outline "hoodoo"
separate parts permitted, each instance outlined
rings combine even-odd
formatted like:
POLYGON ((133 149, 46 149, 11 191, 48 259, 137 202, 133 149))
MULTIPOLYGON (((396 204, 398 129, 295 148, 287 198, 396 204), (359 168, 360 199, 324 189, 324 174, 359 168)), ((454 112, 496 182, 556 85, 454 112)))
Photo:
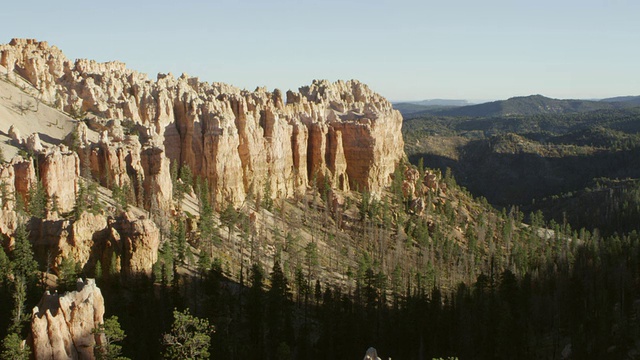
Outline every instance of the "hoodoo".
MULTIPOLYGON (((69 61, 58 48, 36 40, 14 39, 9 44, 0 46, 0 64, 11 71, 9 76, 21 75, 36 88, 41 99, 70 114, 95 116, 99 119, 131 120, 140 127, 142 169, 128 169, 144 179, 145 191, 161 195, 156 205, 164 208, 171 197, 166 195, 169 178, 169 167, 165 159, 180 166, 189 166, 195 176, 206 178, 216 202, 231 202, 237 206, 250 194, 270 193, 273 198, 291 197, 303 193, 314 181, 322 181, 337 190, 359 189, 376 193, 390 183, 390 175, 403 155, 403 142, 401 132, 402 117, 387 100, 356 80, 333 82, 317 81, 294 92, 268 91, 261 87, 252 92, 221 83, 210 84, 184 74, 179 77, 159 74, 155 82, 145 75, 129 69, 121 62, 98 63, 90 60, 69 61)), ((118 160, 107 151, 102 161, 113 162, 118 160)), ((107 175, 118 183, 119 170, 107 175)), ((94 168, 104 168, 104 164, 94 164, 94 168)))

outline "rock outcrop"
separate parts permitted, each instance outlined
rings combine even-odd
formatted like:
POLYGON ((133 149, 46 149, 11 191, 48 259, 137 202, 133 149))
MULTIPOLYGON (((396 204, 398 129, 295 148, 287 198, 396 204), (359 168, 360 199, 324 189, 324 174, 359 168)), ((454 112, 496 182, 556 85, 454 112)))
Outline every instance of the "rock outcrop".
MULTIPOLYGON (((117 62, 100 63, 83 59, 72 62, 57 48, 35 40, 13 39, 10 44, 0 46, 0 64, 25 78, 38 89, 44 100, 78 117, 89 112, 102 119, 130 120, 146 129, 140 135, 142 169, 144 173, 144 192, 151 194, 146 206, 166 207, 162 200, 155 197, 159 193, 170 200, 169 162, 190 167, 194 175, 206 178, 217 203, 228 201, 238 205, 251 193, 260 194, 269 193, 273 197, 291 197, 305 192, 314 180, 323 182, 338 190, 359 189, 376 193, 389 184, 390 176, 403 153, 403 142, 400 130, 402 119, 387 100, 356 80, 334 82, 316 81, 296 92, 288 91, 285 98, 279 90, 271 92, 261 87, 252 92, 219 83, 210 84, 184 74, 178 78, 160 74, 155 82, 117 62)), ((122 159, 115 154, 106 154, 106 138, 103 142, 104 162, 99 166, 116 165, 115 169, 122 169, 122 159)), ((124 182, 123 172, 114 172, 114 182, 124 182)), ((138 170, 129 168, 128 176, 138 170)))
POLYGON ((80 163, 78 155, 74 152, 70 151, 63 144, 58 148, 54 148, 39 156, 39 171, 40 179, 45 193, 52 203, 51 208, 57 208, 57 213, 64 213, 72 211, 75 205, 77 193, 78 193, 80 174, 80 163))
POLYGON ((157 260, 157 254, 160 243, 160 231, 153 221, 147 218, 139 218, 129 211, 118 218, 108 217, 103 214, 93 214, 89 212, 83 212, 77 220, 60 220, 56 219, 32 220, 30 228, 30 236, 36 256, 41 260, 50 262, 52 270, 56 271, 64 258, 68 258, 79 264, 84 270, 91 273, 99 261, 103 269, 108 269, 114 256, 117 269, 126 275, 142 273, 150 274, 153 265, 157 260))
POLYGON ((370 347, 365 354, 363 360, 382 360, 378 357, 376 349, 372 347, 370 347))
POLYGON ((0 164, 0 234, 9 239, 7 246, 11 248, 13 245, 12 237, 18 225, 18 215, 16 211, 16 203, 18 196, 25 200, 28 196, 29 189, 37 182, 35 168, 32 161, 21 157, 17 156, 8 163, 0 164))
POLYGON ((117 231, 111 231, 112 237, 116 244, 121 255, 121 265, 123 270, 129 274, 144 273, 150 274, 153 265, 157 260, 158 250, 160 243, 160 231, 152 220, 144 218, 137 218, 130 212, 125 214, 123 218, 112 224, 112 228, 117 231))
POLYGON ((434 202, 443 201, 445 195, 446 186, 442 181, 440 175, 430 170, 425 171, 423 177, 418 170, 410 166, 405 165, 403 173, 402 191, 405 198, 409 205, 409 210, 417 214, 421 214, 428 207, 432 207, 434 202))
POLYGON ((105 341, 100 336, 92 334, 91 330, 102 324, 105 311, 104 300, 100 290, 91 278, 84 281, 78 280, 77 291, 70 292, 63 295, 56 293, 51 294, 47 291, 39 303, 32 311, 31 332, 29 342, 35 359, 95 359, 93 349, 96 342, 105 341))

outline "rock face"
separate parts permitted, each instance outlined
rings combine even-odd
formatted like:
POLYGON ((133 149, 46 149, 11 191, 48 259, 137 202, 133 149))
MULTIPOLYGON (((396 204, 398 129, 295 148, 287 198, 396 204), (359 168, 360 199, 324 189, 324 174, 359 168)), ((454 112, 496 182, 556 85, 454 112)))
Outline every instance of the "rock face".
MULTIPOLYGON (((79 115, 90 113, 105 119, 130 120, 146 129, 140 135, 144 190, 151 195, 146 206, 164 207, 163 198, 170 198, 169 162, 190 167, 194 175, 206 178, 216 202, 230 201, 238 206, 249 193, 263 194, 268 192, 273 197, 290 197, 304 192, 314 181, 322 181, 339 190, 358 189, 377 193, 390 182, 390 175, 403 155, 403 142, 400 130, 402 119, 387 100, 356 80, 334 82, 316 81, 296 92, 287 91, 285 100, 280 90, 270 92, 261 87, 251 92, 220 83, 210 84, 184 74, 178 78, 159 74, 155 82, 117 62, 99 63, 87 60, 69 61, 58 48, 33 40, 13 39, 10 44, 0 46, 0 64, 23 76, 39 90, 44 100, 72 114, 79 115)), ((100 166, 115 165, 114 181, 127 181, 120 177, 123 159, 116 154, 106 154, 106 139, 103 144, 104 162, 100 166)), ((128 167, 128 175, 139 171, 128 167)))
POLYGON ((64 145, 59 148, 55 148, 39 156, 39 168, 40 180, 49 199, 55 199, 56 205, 59 213, 65 213, 73 210, 75 203, 79 185, 80 167, 79 158, 76 153, 69 151, 64 145))
POLYGON ((153 265, 157 260, 157 254, 160 243, 160 231, 152 220, 145 218, 139 218, 131 213, 126 213, 122 216, 117 218, 108 218, 102 214, 92 214, 84 211, 78 220, 59 220, 55 219, 33 220, 30 227, 30 236, 36 256, 44 261, 47 258, 56 272, 64 257, 69 258, 80 264, 83 269, 89 273, 93 271, 99 261, 103 269, 108 269, 114 256, 117 269, 127 275, 141 273, 150 274, 153 265))
POLYGON ((35 359, 94 359, 93 348, 96 342, 105 341, 98 336, 92 334, 91 330, 102 323, 105 310, 103 297, 100 290, 91 278, 83 282, 79 279, 77 291, 70 292, 62 295, 56 293, 51 294, 47 291, 39 303, 32 311, 30 343, 35 359))
MULTIPOLYGON (((158 249, 160 244, 160 231, 153 221, 145 218, 141 219, 135 218, 132 213, 125 213, 124 218, 113 224, 113 228, 117 231, 120 242, 115 244, 118 245, 122 260, 121 265, 125 272, 130 274, 141 273, 150 273, 153 265, 157 260, 158 249)), ((115 235, 115 232, 110 233, 115 235)))
POLYGON ((35 168, 31 160, 27 160, 17 156, 8 163, 0 164, 0 234, 9 238, 8 246, 9 248, 13 246, 12 236, 16 229, 18 224, 18 215, 15 210, 17 197, 27 198, 28 194, 29 188, 37 182, 35 168))

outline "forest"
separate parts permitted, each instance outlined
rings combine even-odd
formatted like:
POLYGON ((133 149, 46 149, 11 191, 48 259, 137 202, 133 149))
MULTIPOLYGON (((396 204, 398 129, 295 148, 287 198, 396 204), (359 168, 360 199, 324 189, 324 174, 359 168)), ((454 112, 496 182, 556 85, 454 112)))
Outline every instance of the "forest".
MULTIPOLYGON (((29 336, 31 311, 46 291, 74 291, 77 279, 94 278, 105 299, 105 322, 91 331, 109 340, 93 349, 99 359, 310 359, 359 358, 372 346, 383 359, 623 359, 640 357, 638 312, 640 308, 640 163, 639 108, 616 108, 577 113, 506 116, 483 118, 422 115, 404 120, 403 132, 407 157, 396 166, 389 189, 378 195, 360 189, 337 194, 323 174, 315 174, 306 193, 287 199, 272 197, 270 184, 250 194, 242 206, 215 203, 205 180, 194 175, 189 167, 172 164, 171 179, 174 211, 153 217, 162 234, 158 258, 149 274, 124 272, 116 255, 81 264, 66 256, 58 266, 51 264, 49 249, 33 244, 48 213, 60 213, 57 198, 48 198, 40 180, 31 185, 26 196, 8 191, 5 183, 0 183, 1 204, 14 203, 19 223, 10 249, 5 238, 0 249, 0 332, 2 359, 29 359, 29 349, 21 344, 29 336)), ((72 224, 98 215, 116 223, 132 209, 144 215, 144 192, 127 185, 119 187, 94 176, 72 135, 70 146, 84 162, 74 210, 59 216, 72 224)), ((127 136, 139 136, 133 122, 122 122, 127 136)), ((22 149, 21 156, 37 165, 39 157, 22 149)))

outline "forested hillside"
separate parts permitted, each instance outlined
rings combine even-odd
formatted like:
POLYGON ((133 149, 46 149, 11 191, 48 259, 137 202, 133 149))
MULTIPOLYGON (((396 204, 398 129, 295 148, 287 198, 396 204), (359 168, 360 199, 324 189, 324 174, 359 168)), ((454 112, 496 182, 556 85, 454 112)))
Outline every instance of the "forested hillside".
MULTIPOLYGON (((459 182, 477 196, 483 196, 496 206, 520 205, 525 211, 542 210, 551 218, 561 222, 564 216, 575 220, 571 223, 578 227, 591 227, 598 222, 600 229, 610 234, 616 231, 615 226, 607 225, 608 221, 596 222, 588 220, 583 207, 560 205, 558 201, 580 195, 584 201, 595 203, 605 199, 604 208, 618 208, 629 202, 636 203, 633 197, 623 200, 616 195, 596 200, 586 198, 596 193, 588 189, 607 190, 612 183, 611 193, 620 193, 621 187, 626 187, 630 182, 612 182, 605 179, 617 180, 640 179, 639 163, 640 139, 640 111, 637 107, 623 110, 605 110, 576 114, 546 115, 488 118, 425 117, 406 120, 403 129, 406 139, 406 147, 410 160, 416 164, 421 157, 425 164, 442 169, 451 168, 459 182), (551 211, 550 204, 553 199, 555 211, 551 211)), ((629 225, 620 230, 636 229, 633 218, 626 217, 629 225)), ((600 210, 594 208, 590 213, 595 214, 600 210)))

